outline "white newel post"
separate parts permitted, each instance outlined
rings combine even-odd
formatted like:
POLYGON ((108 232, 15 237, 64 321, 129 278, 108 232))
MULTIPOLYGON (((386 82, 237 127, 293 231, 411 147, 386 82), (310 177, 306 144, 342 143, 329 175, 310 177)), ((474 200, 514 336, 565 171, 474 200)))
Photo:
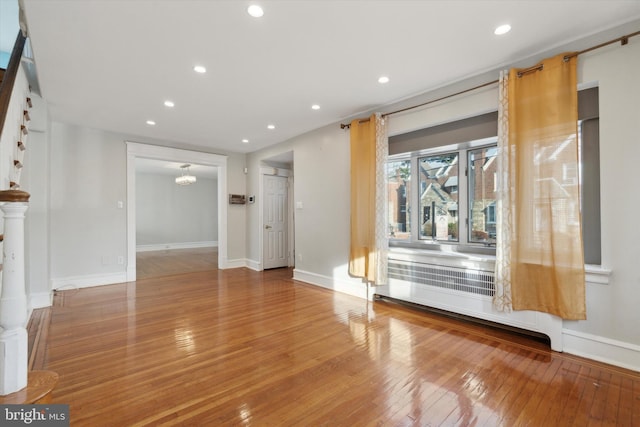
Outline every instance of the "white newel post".
POLYGON ((0 208, 4 215, 3 261, 2 270, 2 286, 0 297, 0 395, 5 395, 16 392, 27 386, 28 372, 28 337, 26 327, 28 310, 25 284, 24 233, 24 220, 29 194, 18 190, 9 190, 0 192, 0 208))

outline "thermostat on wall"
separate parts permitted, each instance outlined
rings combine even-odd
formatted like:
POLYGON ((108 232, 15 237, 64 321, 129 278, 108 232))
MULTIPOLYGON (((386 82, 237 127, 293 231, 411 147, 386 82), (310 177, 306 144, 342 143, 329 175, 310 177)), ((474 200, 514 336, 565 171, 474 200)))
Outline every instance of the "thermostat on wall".
POLYGON ((229 194, 229 203, 232 204, 244 204, 246 203, 245 199, 245 195, 231 194, 229 194))

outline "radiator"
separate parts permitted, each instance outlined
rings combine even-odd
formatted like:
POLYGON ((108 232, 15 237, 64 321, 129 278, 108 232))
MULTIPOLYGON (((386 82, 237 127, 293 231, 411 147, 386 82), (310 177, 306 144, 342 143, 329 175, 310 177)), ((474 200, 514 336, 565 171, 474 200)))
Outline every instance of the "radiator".
POLYGON ((494 280, 494 273, 490 271, 475 270, 450 266, 444 266, 440 265, 415 262, 406 262, 390 260, 388 267, 388 278, 438 287, 477 295, 492 296, 495 294, 494 280))
POLYGON ((550 314, 527 310, 506 312, 498 312, 493 305, 493 297, 495 293, 494 269, 495 261, 489 258, 483 259, 478 258, 474 259, 440 254, 433 255, 426 251, 410 251, 402 249, 393 249, 388 260, 388 284, 375 287, 375 295, 391 298, 481 319, 547 335, 550 339, 552 350, 562 351, 562 319, 550 314))

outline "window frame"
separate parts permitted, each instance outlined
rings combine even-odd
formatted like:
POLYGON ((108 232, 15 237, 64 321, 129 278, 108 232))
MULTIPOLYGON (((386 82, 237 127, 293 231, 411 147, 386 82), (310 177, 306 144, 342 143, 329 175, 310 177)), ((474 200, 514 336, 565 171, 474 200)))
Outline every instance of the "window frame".
POLYGON ((411 187, 411 194, 407 195, 409 202, 412 207, 409 220, 412 225, 409 235, 409 239, 395 239, 390 236, 389 241, 391 246, 403 246, 426 247, 437 244, 468 248, 469 252, 481 252, 486 253, 488 249, 489 254, 495 254, 495 247, 487 248, 487 243, 469 241, 469 212, 468 208, 469 198, 468 155, 469 151, 487 147, 497 146, 497 135, 465 142, 451 144, 409 152, 389 155, 386 162, 392 162, 409 160, 411 167, 411 180, 417 183, 411 187), (458 240, 434 240, 428 237, 420 238, 420 229, 422 212, 420 202, 419 159, 426 157, 456 152, 458 156, 458 212, 457 216, 458 222, 458 240))
MULTIPOLYGON (((459 194, 460 164, 460 151, 452 150, 434 154, 417 156, 417 167, 416 171, 418 182, 417 200, 418 202, 417 208, 420 212, 424 212, 424 207, 421 202, 422 196, 429 184, 428 177, 423 177, 421 163, 424 159, 455 154, 457 157, 455 161, 446 167, 442 165, 435 175, 436 178, 445 174, 450 178, 455 175, 449 175, 449 172, 455 165, 458 172, 455 176, 458 182, 455 193, 457 198, 456 203, 459 207, 460 192, 459 194), (424 191, 422 185, 423 181, 427 184, 424 191), (443 174, 439 174, 442 169, 446 169, 443 174)), ((436 231, 433 227, 434 218, 436 217, 435 211, 432 204, 429 208, 430 213, 431 231, 431 236, 422 233, 425 224, 421 218, 417 228, 417 240, 428 240, 442 242, 449 242, 456 243, 460 240, 457 238, 453 239, 441 240, 435 238, 436 231)), ((460 219, 457 215, 456 220, 458 226, 457 234, 459 234, 460 224, 460 219)), ((442 192, 447 192, 443 188, 442 192)), ((447 221, 447 231, 449 224, 447 221)))

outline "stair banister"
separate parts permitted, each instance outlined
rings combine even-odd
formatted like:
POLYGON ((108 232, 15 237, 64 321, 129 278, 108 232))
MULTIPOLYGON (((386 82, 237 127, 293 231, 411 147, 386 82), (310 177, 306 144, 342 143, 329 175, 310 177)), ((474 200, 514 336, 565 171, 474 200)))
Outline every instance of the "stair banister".
POLYGON ((5 190, 0 192, 0 209, 4 216, 4 226, 2 288, 0 294, 0 354, 4 356, 0 358, 0 395, 8 395, 26 387, 28 378, 28 336, 26 328, 28 311, 25 283, 24 232, 24 221, 30 195, 26 192, 19 190, 5 190))
POLYGON ((19 30, 16 41, 9 60, 6 71, 0 84, 0 136, 2 132, 8 111, 12 91, 19 68, 22 54, 26 41, 26 37, 19 30))

